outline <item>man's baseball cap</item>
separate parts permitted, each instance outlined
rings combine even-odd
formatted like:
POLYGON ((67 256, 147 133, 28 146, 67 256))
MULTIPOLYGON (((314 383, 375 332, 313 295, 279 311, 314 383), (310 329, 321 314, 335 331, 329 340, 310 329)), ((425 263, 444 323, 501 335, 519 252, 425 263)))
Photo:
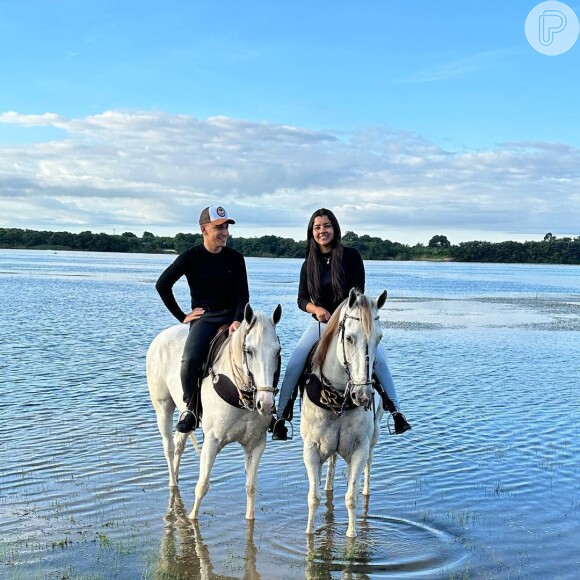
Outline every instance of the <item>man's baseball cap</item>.
POLYGON ((235 224, 235 220, 229 217, 224 207, 222 206, 209 206, 202 210, 199 220, 199 225, 211 223, 218 225, 222 224, 226 222, 228 223, 235 224))

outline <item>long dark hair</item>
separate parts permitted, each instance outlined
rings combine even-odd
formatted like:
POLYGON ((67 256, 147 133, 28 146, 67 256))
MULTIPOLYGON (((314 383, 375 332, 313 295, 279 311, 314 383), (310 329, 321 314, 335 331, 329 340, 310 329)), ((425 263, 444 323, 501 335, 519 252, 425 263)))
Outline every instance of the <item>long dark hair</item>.
POLYGON ((341 241, 341 230, 337 219, 331 210, 324 208, 320 208, 313 213, 309 221, 307 228, 306 268, 307 274, 307 285, 311 300, 314 304, 318 304, 320 299, 320 268, 322 253, 314 239, 313 232, 314 220, 318 217, 327 216, 333 227, 334 235, 331 245, 331 277, 334 299, 337 301, 344 299, 342 284, 343 274, 342 264, 343 248, 344 247, 341 241))

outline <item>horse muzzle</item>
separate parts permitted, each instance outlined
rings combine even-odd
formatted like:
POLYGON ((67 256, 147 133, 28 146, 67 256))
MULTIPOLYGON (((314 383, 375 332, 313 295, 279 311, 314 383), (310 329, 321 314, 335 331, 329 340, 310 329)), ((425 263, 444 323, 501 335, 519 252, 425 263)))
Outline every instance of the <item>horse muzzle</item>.
POLYGON ((275 393, 274 389, 268 388, 259 388, 256 390, 255 403, 255 407, 259 414, 263 416, 269 416, 273 414, 274 407, 275 403, 275 393))
POLYGON ((366 411, 370 410, 372 405, 373 399, 372 387, 369 383, 364 385, 360 385, 351 392, 351 398, 354 404, 361 407, 366 411))

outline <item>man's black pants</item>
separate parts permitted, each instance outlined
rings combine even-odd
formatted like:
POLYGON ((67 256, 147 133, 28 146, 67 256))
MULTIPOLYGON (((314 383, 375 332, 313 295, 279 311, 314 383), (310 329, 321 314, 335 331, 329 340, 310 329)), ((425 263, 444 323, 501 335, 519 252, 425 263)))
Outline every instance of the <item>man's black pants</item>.
POLYGON ((205 312, 202 317, 190 323, 189 333, 184 348, 181 367, 181 379, 183 391, 183 400, 187 403, 196 397, 199 387, 198 383, 201 376, 203 364, 208 354, 210 342, 216 334, 220 326, 226 324, 230 325, 233 321, 233 311, 229 310, 223 310, 216 312, 205 312))

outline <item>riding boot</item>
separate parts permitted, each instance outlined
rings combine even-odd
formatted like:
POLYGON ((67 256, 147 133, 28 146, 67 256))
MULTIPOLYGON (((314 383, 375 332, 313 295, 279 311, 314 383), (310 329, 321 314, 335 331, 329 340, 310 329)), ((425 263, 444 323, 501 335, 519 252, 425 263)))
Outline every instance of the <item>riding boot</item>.
POLYGON ((194 388, 191 397, 185 401, 187 409, 181 414, 178 422, 176 425, 176 430, 182 433, 188 433, 198 428, 201 421, 201 399, 199 386, 196 381, 196 388, 194 388))
POLYGON ((273 420, 272 433, 272 440, 286 441, 288 438, 288 430, 284 424, 286 419, 282 413, 276 420, 273 416, 272 422, 273 420))
POLYGON ((401 434, 411 429, 412 428, 406 419, 406 417, 400 411, 396 411, 396 412, 392 414, 394 421, 394 434, 401 434))
POLYGON ((411 429, 413 429, 406 419, 406 418, 397 408, 387 394, 383 387, 378 381, 374 381, 373 385, 375 389, 381 397, 384 410, 391 413, 394 421, 394 434, 401 434, 411 429))
POLYGON ((292 421, 294 405, 300 387, 296 386, 293 391, 291 396, 286 406, 280 415, 279 414, 275 420, 274 417, 271 424, 272 436, 272 440, 286 441, 288 438, 288 430, 284 423, 287 421, 292 421))
POLYGON ((293 405, 293 400, 291 399, 286 407, 281 414, 272 418, 271 427, 272 436, 272 440, 286 441, 288 438, 288 430, 286 426, 285 427, 285 422, 291 419, 291 413, 289 413, 289 409, 290 405, 293 405))

